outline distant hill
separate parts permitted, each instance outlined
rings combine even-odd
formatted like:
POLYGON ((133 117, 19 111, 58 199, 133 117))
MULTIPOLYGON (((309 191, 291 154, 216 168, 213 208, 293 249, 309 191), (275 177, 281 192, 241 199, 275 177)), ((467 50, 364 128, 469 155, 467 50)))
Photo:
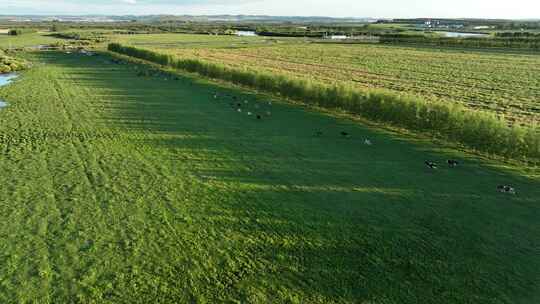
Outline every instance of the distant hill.
POLYGON ((298 23, 311 23, 362 22, 374 22, 378 19, 370 18, 344 18, 322 17, 273 16, 255 15, 211 15, 205 16, 183 15, 157 15, 135 16, 131 15, 117 16, 89 15, 76 16, 64 15, 0 15, 0 21, 26 22, 60 21, 65 22, 131 22, 129 21, 146 22, 179 21, 204 22, 276 22, 281 23, 285 22, 298 23))

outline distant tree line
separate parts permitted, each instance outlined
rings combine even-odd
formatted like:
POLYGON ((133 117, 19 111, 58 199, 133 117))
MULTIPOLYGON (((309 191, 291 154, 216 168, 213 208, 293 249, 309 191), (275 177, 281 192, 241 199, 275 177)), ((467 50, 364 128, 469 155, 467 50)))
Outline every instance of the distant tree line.
POLYGON ((425 24, 425 22, 431 22, 435 21, 442 25, 463 25, 464 27, 487 26, 491 27, 497 30, 522 30, 540 29, 540 21, 525 21, 490 19, 452 19, 424 18, 415 18, 413 19, 394 19, 390 21, 380 21, 380 23, 412 24, 425 24))
POLYGON ((498 30, 520 30, 518 31, 525 30, 536 30, 540 29, 540 21, 531 21, 525 22, 511 21, 508 21, 500 23, 494 25, 494 28, 498 30))
POLYGON ((104 42, 108 40, 105 35, 107 33, 101 32, 59 32, 61 33, 56 33, 51 35, 58 38, 67 39, 77 40, 88 41, 98 43, 104 42))
MULTIPOLYGON (((308 37, 319 38, 325 35, 367 35, 377 32, 400 32, 404 29, 382 29, 373 28, 366 24, 361 23, 345 24, 334 24, 328 23, 316 24, 296 24, 288 22, 280 23, 252 23, 241 22, 237 23, 227 22, 190 22, 174 20, 157 22, 142 22, 134 20, 133 22, 112 22, 108 23, 76 22, 61 22, 57 21, 49 22, 37 22, 31 23, 32 26, 43 30, 49 30, 56 33, 69 31, 76 32, 79 30, 101 30, 118 31, 118 34, 128 33, 137 34, 160 33, 176 33, 199 34, 228 35, 232 34, 237 31, 253 31, 263 36, 298 37, 308 37)), ((18 23, 16 27, 21 28, 29 26, 27 23, 18 23)))
POLYGON ((521 49, 540 50, 540 36, 506 36, 484 37, 466 37, 462 38, 450 37, 437 37, 422 35, 411 35, 389 34, 380 35, 380 42, 390 44, 411 44, 428 45, 450 47, 475 48, 504 48, 521 49))
POLYGON ((530 32, 522 31, 524 32, 519 31, 521 32, 501 32, 495 33, 496 38, 497 37, 506 38, 536 38, 540 39, 540 32, 530 32))
POLYGON ((15 36, 19 36, 25 34, 31 33, 35 33, 36 31, 35 29, 25 28, 17 28, 13 29, 9 29, 8 34, 8 35, 15 36))

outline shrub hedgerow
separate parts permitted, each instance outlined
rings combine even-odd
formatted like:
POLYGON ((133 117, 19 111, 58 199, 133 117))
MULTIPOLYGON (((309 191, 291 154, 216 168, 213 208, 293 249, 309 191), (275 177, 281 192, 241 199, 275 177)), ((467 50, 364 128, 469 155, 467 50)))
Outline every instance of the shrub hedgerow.
POLYGON ((26 61, 12 57, 7 55, 2 51, 0 49, 0 74, 13 72, 23 70, 28 67, 28 63, 26 61))

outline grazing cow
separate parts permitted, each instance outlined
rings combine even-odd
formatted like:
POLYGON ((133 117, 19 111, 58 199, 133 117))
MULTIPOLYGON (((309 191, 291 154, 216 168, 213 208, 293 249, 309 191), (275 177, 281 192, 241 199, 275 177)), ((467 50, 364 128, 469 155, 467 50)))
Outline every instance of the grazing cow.
POLYGON ((241 113, 243 111, 241 110, 243 109, 239 108, 238 107, 237 112, 241 113))
POLYGON ((351 135, 347 132, 343 131, 340 133, 342 137, 349 138, 350 136, 351 135))
POLYGON ((258 120, 261 120, 262 118, 262 116, 260 115, 258 115, 256 116, 258 120))
POLYGON ((369 139, 365 139, 364 144, 370 146, 372 145, 372 143, 369 139))
POLYGON ((250 116, 252 115, 252 112, 247 112, 247 115, 250 116))
POLYGON ((269 104, 267 105, 272 106, 272 102, 271 101, 267 103, 269 104))
POLYGON ((457 167, 459 164, 459 162, 455 160, 448 160, 447 162, 450 167, 457 167))
POLYGON ((425 161, 425 165, 431 169, 435 170, 436 169, 438 168, 437 164, 433 162, 427 161, 425 161))
POLYGON ((503 185, 499 185, 497 188, 498 191, 502 193, 505 193, 515 195, 516 193, 515 188, 511 186, 503 185))
POLYGON ((267 111, 266 114, 267 116, 271 116, 273 114, 269 111, 267 111))

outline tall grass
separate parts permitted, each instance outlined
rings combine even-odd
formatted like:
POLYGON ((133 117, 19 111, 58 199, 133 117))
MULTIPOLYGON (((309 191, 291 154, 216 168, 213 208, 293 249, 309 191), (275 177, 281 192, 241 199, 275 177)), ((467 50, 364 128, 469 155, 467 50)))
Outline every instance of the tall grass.
POLYGON ((345 84, 327 84, 306 79, 292 77, 285 75, 230 67, 197 59, 182 59, 152 51, 114 43, 109 45, 110 51, 171 67, 197 73, 204 76, 223 80, 280 95, 284 97, 327 108, 339 108, 369 119, 416 131, 429 132, 437 136, 461 143, 476 150, 512 158, 535 161, 540 159, 540 134, 537 129, 518 126, 508 126, 506 122, 493 114, 472 110, 453 102, 430 101, 417 97, 396 94, 390 91, 378 89, 364 90, 345 84))

